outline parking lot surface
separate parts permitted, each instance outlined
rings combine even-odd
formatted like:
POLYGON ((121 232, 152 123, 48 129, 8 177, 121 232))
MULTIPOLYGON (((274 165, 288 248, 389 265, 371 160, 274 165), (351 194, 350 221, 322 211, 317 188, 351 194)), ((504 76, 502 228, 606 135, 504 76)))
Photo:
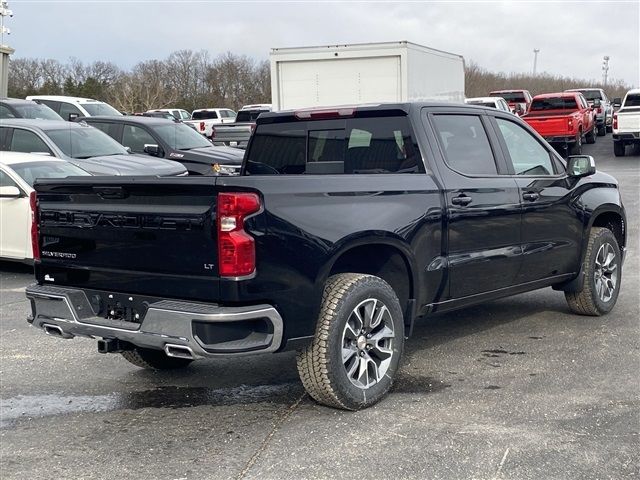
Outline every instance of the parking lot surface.
POLYGON ((138 369, 116 355, 99 355, 94 341, 86 339, 59 340, 27 326, 28 307, 23 288, 33 280, 29 267, 0 263, 0 346, 1 416, 0 421, 1 479, 47 478, 263 479, 335 478, 500 479, 623 479, 640 477, 640 401, 640 285, 639 278, 640 154, 614 158, 611 134, 584 148, 584 153, 594 155, 598 168, 619 179, 628 217, 629 246, 618 304, 612 313, 601 318, 571 315, 562 294, 549 288, 422 320, 407 344, 403 365, 392 393, 375 407, 353 414, 316 405, 305 393, 296 373, 294 353, 196 362, 183 372, 151 372, 138 369))

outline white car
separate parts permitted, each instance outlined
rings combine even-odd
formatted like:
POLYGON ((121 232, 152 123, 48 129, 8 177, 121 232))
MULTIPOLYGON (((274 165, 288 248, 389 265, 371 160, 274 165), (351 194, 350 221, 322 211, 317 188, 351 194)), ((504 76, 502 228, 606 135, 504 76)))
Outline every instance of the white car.
POLYGON ((475 97, 465 99, 465 103, 468 104, 487 107, 494 108, 500 110, 506 111, 512 113, 512 111, 507 102, 501 97, 475 97))
POLYGON ((64 120, 73 121, 75 118, 89 116, 119 116, 123 114, 110 105, 104 102, 88 98, 52 95, 34 95, 25 97, 28 100, 32 100, 48 106, 61 116, 64 120))
POLYGON ((162 109, 156 109, 148 110, 146 113, 163 112, 171 114, 175 119, 184 121, 185 120, 191 120, 191 114, 185 110, 181 109, 160 108, 162 109))
POLYGON ((191 116, 191 120, 186 120, 183 122, 194 126, 198 132, 208 138, 210 138, 212 134, 212 129, 214 125, 218 125, 226 123, 234 123, 236 118, 236 112, 230 109, 222 108, 208 108, 204 109, 197 109, 192 112, 191 116))
POLYGON ((614 153, 616 157, 625 156, 627 145, 640 145, 640 89, 633 89, 628 91, 622 101, 618 98, 614 99, 614 104, 621 104, 619 110, 613 114, 613 121, 612 125, 614 153))
POLYGON ((0 259, 27 262, 31 262, 33 258, 31 234, 33 207, 35 203, 35 193, 33 186, 36 178, 62 178, 70 176, 86 176, 90 174, 84 170, 66 161, 45 156, 33 154, 9 152, 0 152, 0 259))

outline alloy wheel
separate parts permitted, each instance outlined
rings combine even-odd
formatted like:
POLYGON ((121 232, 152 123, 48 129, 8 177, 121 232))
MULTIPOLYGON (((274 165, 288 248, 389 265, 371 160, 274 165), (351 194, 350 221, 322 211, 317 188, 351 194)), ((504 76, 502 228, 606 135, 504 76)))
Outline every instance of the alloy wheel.
POLYGON ((618 281, 618 267, 616 255, 614 248, 610 243, 604 243, 599 249, 595 261, 594 276, 596 293, 600 299, 604 302, 610 301, 614 294, 618 281))

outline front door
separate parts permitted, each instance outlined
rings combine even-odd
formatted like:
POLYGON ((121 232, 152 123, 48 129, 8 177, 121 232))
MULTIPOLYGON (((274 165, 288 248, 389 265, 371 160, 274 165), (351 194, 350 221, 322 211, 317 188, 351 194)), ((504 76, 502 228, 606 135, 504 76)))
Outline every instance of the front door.
MULTIPOLYGON (((20 259, 31 257, 30 228, 31 221, 29 203, 29 199, 26 195, 18 198, 4 198, 0 197, 0 257, 20 259)), ((17 188, 22 191, 15 181, 8 176, 4 171, 0 170, 0 186, 12 186, 17 188)))
POLYGON ((449 298, 458 298, 500 289, 512 285, 519 270, 521 261, 520 230, 521 215, 518 187, 514 179, 498 175, 498 164, 504 161, 499 148, 492 148, 490 137, 495 142, 495 135, 487 118, 482 114, 462 114, 440 113, 436 110, 428 116, 435 131, 443 161, 437 162, 443 179, 446 199, 448 242, 449 298))

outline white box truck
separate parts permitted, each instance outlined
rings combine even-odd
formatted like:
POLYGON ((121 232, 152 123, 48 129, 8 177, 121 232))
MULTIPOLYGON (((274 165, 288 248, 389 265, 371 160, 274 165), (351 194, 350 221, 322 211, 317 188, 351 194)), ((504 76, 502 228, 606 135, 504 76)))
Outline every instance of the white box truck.
POLYGON ((273 48, 270 55, 272 98, 273 110, 280 110, 335 105, 386 102, 422 101, 442 101, 464 103, 464 60, 462 56, 430 48, 404 41, 394 42, 291 48, 273 48))

